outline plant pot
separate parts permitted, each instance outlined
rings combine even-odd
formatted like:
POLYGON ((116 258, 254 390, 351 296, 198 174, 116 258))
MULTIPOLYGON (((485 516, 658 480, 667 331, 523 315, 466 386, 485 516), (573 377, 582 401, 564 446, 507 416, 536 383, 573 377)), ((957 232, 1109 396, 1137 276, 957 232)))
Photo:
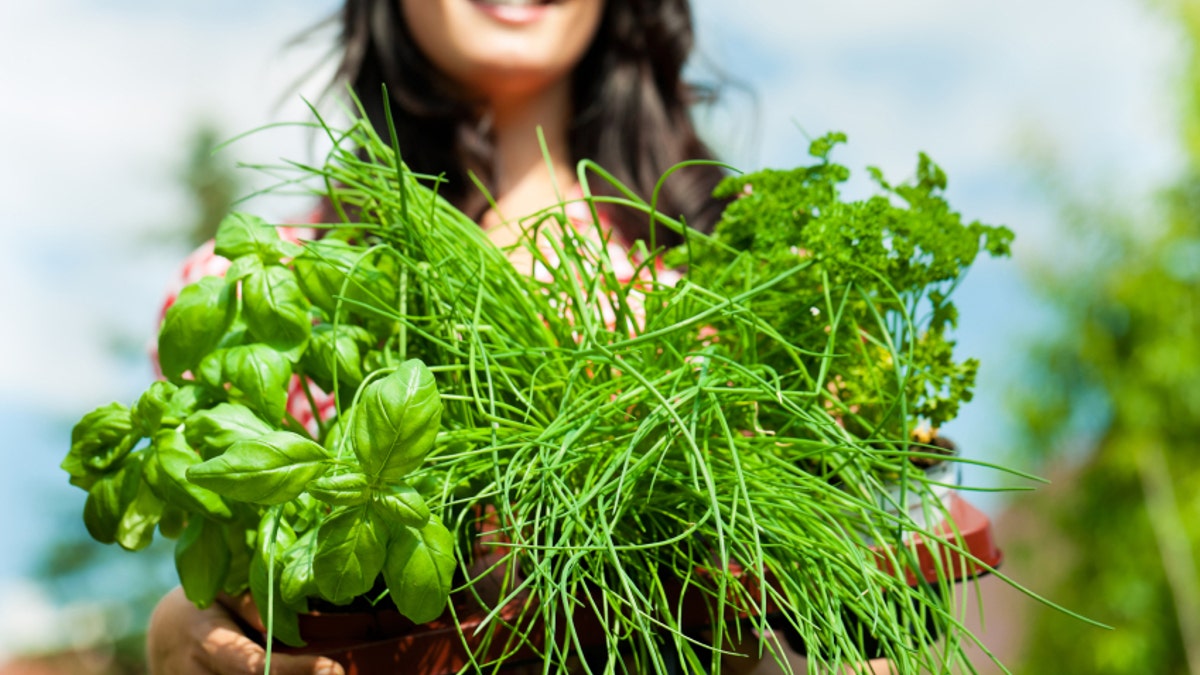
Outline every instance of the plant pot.
POLYGON ((943 521, 951 503, 951 496, 956 494, 955 487, 961 483, 961 467, 956 461, 941 461, 923 470, 914 469, 924 474, 924 479, 920 481, 915 479, 906 486, 897 481, 888 484, 886 496, 880 496, 879 506, 890 513, 897 514, 903 509, 919 529, 935 527, 943 521), (926 499, 926 492, 921 484, 926 481, 937 484, 929 484, 929 494, 940 503, 935 504, 926 499))
MULTIPOLYGON (((452 675, 472 663, 472 653, 479 663, 505 661, 499 672, 541 672, 540 652, 545 646, 545 634, 534 624, 528 644, 517 644, 509 626, 529 609, 530 598, 517 598, 505 605, 480 633, 489 612, 473 600, 459 595, 452 596, 453 608, 434 621, 417 626, 391 608, 365 612, 316 612, 300 615, 300 631, 308 646, 296 648, 276 644, 279 652, 329 656, 343 665, 348 675, 363 675, 404 671, 416 675, 452 675)), ((907 543, 931 592, 937 593, 939 580, 961 580, 984 574, 1001 563, 1002 555, 994 539, 990 519, 951 489, 944 498, 948 518, 933 526, 934 531, 958 543, 962 551, 929 545, 921 536, 913 536, 907 543)), ((572 625, 590 665, 593 657, 600 665, 608 657, 604 627, 596 616, 580 612, 572 625)), ((682 631, 697 633, 707 627, 709 613, 704 594, 696 589, 682 597, 682 631)), ((263 642, 264 628, 251 601, 227 603, 249 635, 263 642)), ((776 616, 770 623, 781 629, 795 652, 804 653, 804 646, 786 620, 776 616)), ((743 584, 754 585, 760 581, 736 564, 733 570, 743 584)), ((881 552, 876 561, 885 572, 891 569, 890 559, 881 552)), ((928 639, 935 639, 939 628, 931 624, 925 628, 928 639)), ((911 586, 920 582, 912 570, 907 573, 911 586)), ((729 619, 736 620, 749 617, 730 611, 729 619)), ((767 606, 768 618, 778 610, 772 605, 767 606)), ((772 583, 769 573, 765 583, 772 583)))

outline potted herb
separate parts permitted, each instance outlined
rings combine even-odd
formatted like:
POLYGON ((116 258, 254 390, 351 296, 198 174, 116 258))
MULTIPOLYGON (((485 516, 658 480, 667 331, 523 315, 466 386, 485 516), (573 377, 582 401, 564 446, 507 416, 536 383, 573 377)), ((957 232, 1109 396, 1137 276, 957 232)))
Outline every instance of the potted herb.
POLYGON ((389 651, 430 656, 429 673, 533 662, 556 671, 576 666, 651 672, 703 669, 733 643, 758 634, 756 649, 784 658, 771 627, 784 627, 819 665, 837 665, 885 654, 903 671, 964 658, 952 582, 961 574, 988 570, 996 558, 971 552, 953 530, 931 526, 880 502, 891 484, 941 510, 930 479, 912 464, 937 453, 911 437, 918 424, 944 424, 970 396, 974 365, 953 357, 951 290, 980 249, 1003 256, 1012 235, 1002 228, 962 223, 941 198, 945 176, 923 156, 915 184, 892 186, 874 171, 882 194, 864 201, 844 200, 837 191, 848 171, 828 160, 837 135, 815 142, 813 166, 732 178, 720 189, 733 199, 715 233, 703 236, 632 196, 592 198, 587 179, 606 173, 585 161, 578 172, 592 208, 615 202, 686 234, 687 243, 667 257, 686 272, 676 284, 659 279, 651 250, 633 282, 619 282, 607 250, 565 223, 561 209, 531 215, 523 245, 547 274, 521 275, 473 222, 436 195, 437 182, 412 174, 368 125, 340 132, 325 166, 295 168, 340 216, 316 241, 288 244, 264 221, 239 213, 225 219, 215 249, 232 262, 228 274, 186 287, 163 321, 158 349, 165 377, 130 406, 106 405, 79 421, 64 468, 88 495, 83 516, 93 537, 137 551, 158 532, 177 539, 177 566, 186 594, 199 605, 249 592, 269 640, 298 648, 306 642, 300 623, 346 609, 369 610, 373 639, 390 636, 389 651), (288 413, 288 392, 311 403, 332 395, 331 411, 307 424, 288 413), (929 623, 952 636, 939 648, 926 643, 929 623))

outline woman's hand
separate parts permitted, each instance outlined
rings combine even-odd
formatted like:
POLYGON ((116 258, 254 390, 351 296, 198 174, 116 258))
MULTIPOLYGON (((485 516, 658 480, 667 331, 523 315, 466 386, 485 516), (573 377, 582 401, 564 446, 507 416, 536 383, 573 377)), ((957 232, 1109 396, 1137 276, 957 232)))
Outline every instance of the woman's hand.
MULTIPOLYGON (((234 621, 226 608, 219 603, 201 611, 187 600, 180 588, 175 588, 160 601, 151 617, 147 639, 147 656, 149 671, 152 675, 261 675, 265 673, 265 653, 263 648, 246 636, 234 621)), ((344 671, 340 665, 328 658, 273 653, 271 675, 343 675, 344 671)))

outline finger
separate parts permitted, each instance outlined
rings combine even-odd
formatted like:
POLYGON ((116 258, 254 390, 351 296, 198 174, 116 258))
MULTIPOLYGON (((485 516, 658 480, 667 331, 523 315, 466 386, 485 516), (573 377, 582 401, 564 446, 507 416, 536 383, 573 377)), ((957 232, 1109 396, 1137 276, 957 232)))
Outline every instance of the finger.
POLYGON ((217 597, 217 602, 231 615, 236 617, 255 630, 265 634, 266 629, 250 593, 244 593, 235 597, 222 592, 217 597))
MULTIPOLYGON (((265 673, 266 657, 264 648, 247 637, 224 611, 218 610, 213 612, 210 628, 201 646, 205 657, 205 666, 218 675, 261 675, 265 673)), ((338 663, 326 657, 285 654, 273 652, 271 660, 271 675, 344 675, 344 671, 338 663)))

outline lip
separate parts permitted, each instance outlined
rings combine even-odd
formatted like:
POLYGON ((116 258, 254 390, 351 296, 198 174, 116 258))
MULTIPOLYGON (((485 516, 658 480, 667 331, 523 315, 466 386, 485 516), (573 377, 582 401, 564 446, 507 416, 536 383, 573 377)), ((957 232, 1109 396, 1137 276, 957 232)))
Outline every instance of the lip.
POLYGON ((526 6, 493 4, 476 0, 470 0, 471 4, 477 9, 500 23, 515 26, 521 26, 535 23, 543 17, 552 7, 554 3, 545 3, 526 6))

